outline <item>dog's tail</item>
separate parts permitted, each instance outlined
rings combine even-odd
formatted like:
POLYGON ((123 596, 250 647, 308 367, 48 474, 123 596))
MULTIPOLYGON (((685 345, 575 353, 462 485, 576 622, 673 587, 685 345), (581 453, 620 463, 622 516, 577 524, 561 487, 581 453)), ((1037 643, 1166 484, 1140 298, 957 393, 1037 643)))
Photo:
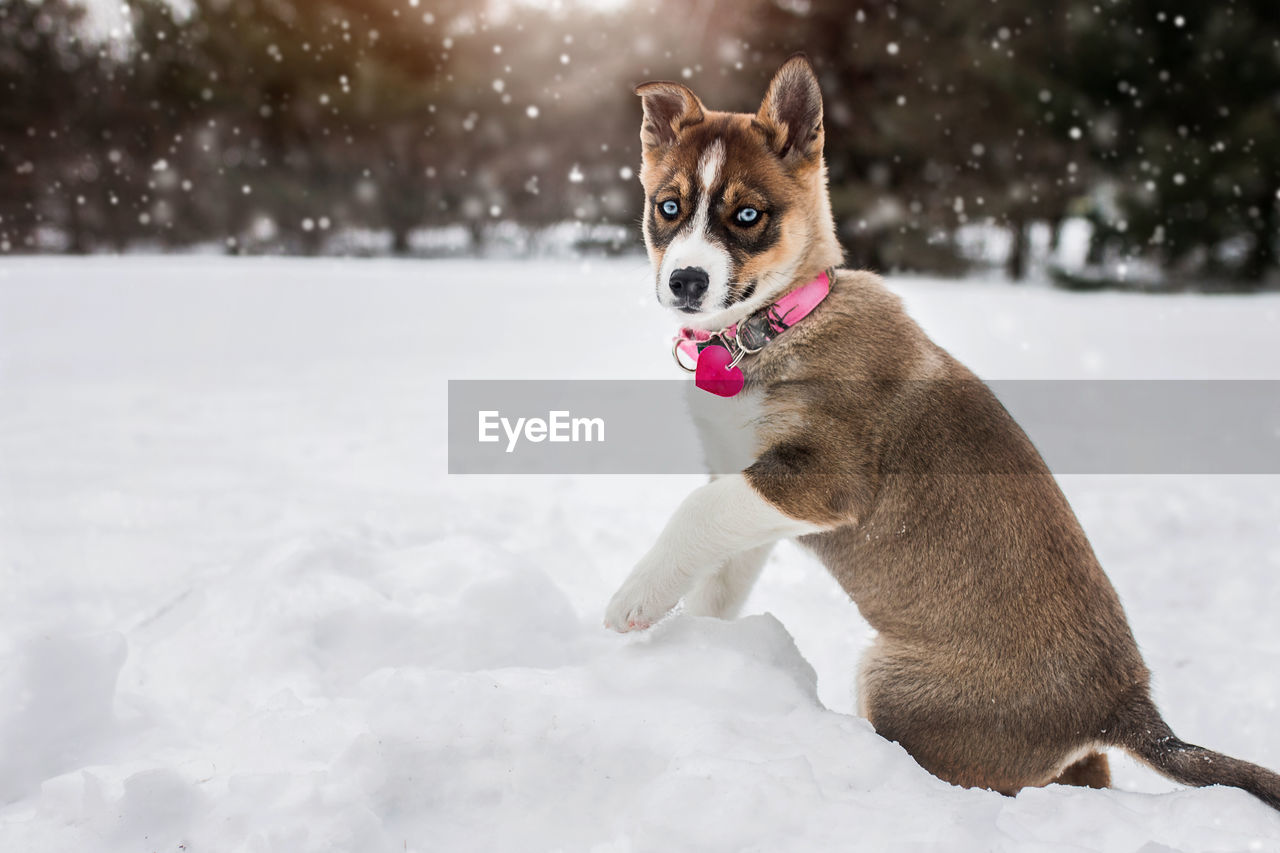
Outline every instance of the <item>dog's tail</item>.
POLYGON ((1181 741, 1164 721, 1150 699, 1144 696, 1128 706, 1119 716, 1109 734, 1113 745, 1123 748, 1158 772, 1182 784, 1193 786, 1224 785, 1239 788, 1253 795, 1275 809, 1280 810, 1280 775, 1260 766, 1181 741))

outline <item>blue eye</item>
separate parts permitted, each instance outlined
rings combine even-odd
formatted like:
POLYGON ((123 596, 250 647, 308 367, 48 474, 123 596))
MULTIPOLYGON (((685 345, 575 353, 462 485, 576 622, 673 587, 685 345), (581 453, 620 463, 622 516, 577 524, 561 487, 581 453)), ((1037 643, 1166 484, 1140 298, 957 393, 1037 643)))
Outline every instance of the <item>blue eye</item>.
POLYGON ((741 224, 748 225, 757 221, 760 214, 757 209, 750 207, 744 207, 737 212, 736 217, 737 222, 741 224))
POLYGON ((659 207, 663 215, 669 219, 673 219, 679 214, 679 203, 673 200, 668 200, 661 203, 659 207))

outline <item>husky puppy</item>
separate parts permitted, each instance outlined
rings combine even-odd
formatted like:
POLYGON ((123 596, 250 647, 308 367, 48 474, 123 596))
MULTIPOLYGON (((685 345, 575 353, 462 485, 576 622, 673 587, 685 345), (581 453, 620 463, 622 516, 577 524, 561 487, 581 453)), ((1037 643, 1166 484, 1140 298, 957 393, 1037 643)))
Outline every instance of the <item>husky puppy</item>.
POLYGON ((659 301, 679 313, 702 386, 702 360, 718 346, 728 351, 714 369, 753 409, 752 461, 741 472, 718 476, 689 495, 607 606, 605 624, 621 633, 648 628, 683 599, 690 613, 730 618, 743 603, 774 541, 794 537, 814 551, 879 635, 860 665, 858 707, 881 735, 902 745, 925 769, 954 784, 1013 794, 1025 787, 1057 783, 1104 787, 1110 783, 1105 747, 1122 748, 1183 785, 1235 785, 1280 810, 1280 777, 1262 767, 1181 742, 1150 699, 1149 676, 1118 600, 1073 512, 1035 448, 986 386, 924 334, 875 274, 843 270, 826 185, 822 99, 814 70, 802 55, 778 69, 756 114, 711 111, 685 85, 649 82, 635 89, 643 102, 641 181, 647 198, 643 229, 659 301), (786 320, 778 309, 802 289, 825 281, 826 297, 786 320))

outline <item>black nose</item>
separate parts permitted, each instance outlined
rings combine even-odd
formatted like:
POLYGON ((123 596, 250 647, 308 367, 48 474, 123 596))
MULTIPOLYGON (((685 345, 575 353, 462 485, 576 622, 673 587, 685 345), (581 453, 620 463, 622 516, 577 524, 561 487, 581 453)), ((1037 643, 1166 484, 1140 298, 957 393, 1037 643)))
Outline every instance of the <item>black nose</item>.
POLYGON ((708 289, 709 281, 708 275, 703 269, 694 267, 686 267, 675 271, 671 274, 669 284, 670 289, 675 296, 683 299, 686 304, 694 303, 702 297, 708 289))

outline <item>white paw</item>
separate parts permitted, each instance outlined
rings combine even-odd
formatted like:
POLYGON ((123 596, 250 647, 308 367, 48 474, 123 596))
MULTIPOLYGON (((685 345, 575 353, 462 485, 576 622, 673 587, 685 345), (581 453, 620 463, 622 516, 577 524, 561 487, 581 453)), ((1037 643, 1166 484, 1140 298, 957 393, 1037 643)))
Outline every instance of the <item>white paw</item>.
POLYGON ((633 576, 626 580, 612 598, 606 609, 604 626, 621 633, 649 628, 674 608, 679 599, 663 595, 653 584, 638 580, 633 576))

